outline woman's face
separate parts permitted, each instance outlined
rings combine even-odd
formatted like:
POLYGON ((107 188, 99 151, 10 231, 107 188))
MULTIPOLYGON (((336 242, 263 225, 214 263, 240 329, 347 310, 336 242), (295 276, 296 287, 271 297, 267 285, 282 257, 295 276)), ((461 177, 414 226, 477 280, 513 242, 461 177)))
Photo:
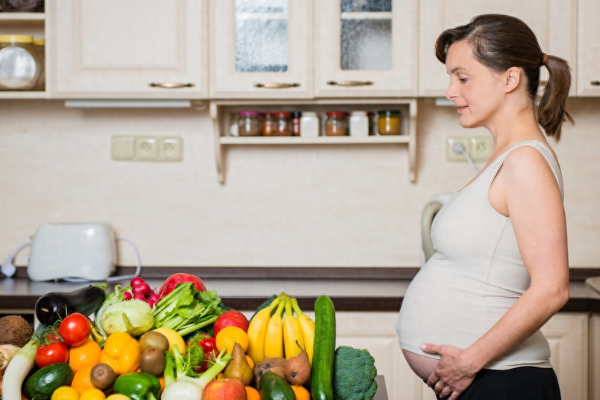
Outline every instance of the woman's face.
POLYGON ((446 68, 450 78, 450 83, 446 95, 448 99, 453 101, 460 116, 461 127, 472 128, 483 126, 488 128, 501 105, 504 93, 504 89, 501 76, 493 72, 487 67, 475 59, 472 52, 472 46, 464 40, 452 44, 448 50, 446 60, 446 68))

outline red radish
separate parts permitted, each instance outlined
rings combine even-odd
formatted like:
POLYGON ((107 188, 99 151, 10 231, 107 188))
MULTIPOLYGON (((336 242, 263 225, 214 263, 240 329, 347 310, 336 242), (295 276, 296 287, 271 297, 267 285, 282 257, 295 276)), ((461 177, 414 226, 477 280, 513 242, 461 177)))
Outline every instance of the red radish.
POLYGON ((235 310, 229 310, 220 315, 214 323, 213 328, 213 333, 215 337, 216 337, 220 330, 226 327, 231 326, 235 326, 241 328, 245 332, 247 332, 249 325, 248 320, 244 314, 239 311, 235 310))
POLYGON ((132 287, 133 288, 141 284, 145 283, 144 279, 140 277, 136 277, 131 280, 130 284, 132 287))
POLYGON ((143 296, 149 297, 152 292, 150 286, 146 283, 145 282, 137 286, 140 290, 141 293, 145 295, 143 296))
POLYGON ((149 308, 154 308, 154 306, 156 303, 157 302, 149 298, 147 300, 146 298, 146 303, 151 307, 149 308))
POLYGON ((133 296, 131 292, 127 291, 126 291, 122 294, 124 295, 124 299, 127 300, 131 300, 133 296))
POLYGON ((177 273, 168 277, 162 285, 159 290, 159 295, 161 299, 174 290, 178 283, 182 283, 189 282, 193 282, 195 289, 201 292, 206 291, 206 287, 201 279, 193 275, 188 274, 184 273, 177 273))
POLYGON ((145 300, 145 296, 141 293, 137 292, 139 293, 137 293, 133 295, 133 299, 140 300, 144 301, 145 300))
POLYGON ((147 299, 147 301, 153 301, 155 303, 159 301, 160 300, 159 296, 155 293, 152 293, 147 299))

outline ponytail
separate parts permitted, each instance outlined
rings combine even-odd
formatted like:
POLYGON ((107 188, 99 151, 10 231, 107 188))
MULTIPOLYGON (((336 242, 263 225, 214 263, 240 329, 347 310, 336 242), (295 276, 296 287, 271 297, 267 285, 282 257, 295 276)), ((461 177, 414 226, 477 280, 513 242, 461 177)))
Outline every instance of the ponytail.
POLYGON ((566 110, 566 103, 571 83, 571 76, 570 69, 567 62, 563 59, 555 56, 548 56, 545 65, 549 73, 549 79, 539 103, 537 113, 537 120, 544 130, 547 136, 553 137, 557 143, 560 139, 562 130, 562 123, 567 121, 573 124, 574 122, 571 116, 566 110))

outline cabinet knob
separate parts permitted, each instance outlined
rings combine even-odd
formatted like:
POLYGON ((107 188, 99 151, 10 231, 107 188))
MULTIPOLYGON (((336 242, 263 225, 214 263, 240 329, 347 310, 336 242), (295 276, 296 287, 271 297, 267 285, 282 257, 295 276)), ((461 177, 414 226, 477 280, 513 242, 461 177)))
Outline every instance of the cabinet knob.
POLYGON ((600 81, 591 81, 590 84, 594 86, 600 86, 600 81))
POLYGON ((253 85, 255 88, 274 89, 280 89, 287 88, 300 87, 300 83, 257 83, 253 85))
POLYGON ((192 83, 186 83, 168 82, 165 82, 161 83, 150 83, 149 86, 151 87, 155 87, 167 89, 188 88, 190 88, 196 86, 192 83))
POLYGON ((341 82, 333 81, 327 81, 327 85, 336 86, 352 87, 359 86, 368 86, 373 85, 373 81, 339 81, 341 82))

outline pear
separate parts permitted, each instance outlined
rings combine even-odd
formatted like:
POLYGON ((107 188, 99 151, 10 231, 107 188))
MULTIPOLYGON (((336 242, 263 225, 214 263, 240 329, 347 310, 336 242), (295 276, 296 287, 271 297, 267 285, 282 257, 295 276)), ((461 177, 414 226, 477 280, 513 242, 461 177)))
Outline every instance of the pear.
POLYGON ((241 346, 236 342, 233 349, 232 354, 232 358, 227 365, 224 371, 224 377, 228 379, 235 379, 243 383, 244 386, 250 385, 253 382, 254 376, 252 368, 249 365, 243 350, 241 346))
POLYGON ((285 365, 284 372, 285 378, 290 384, 295 385, 302 385, 307 384, 311 376, 311 368, 307 352, 303 350, 300 354, 287 360, 285 365))

